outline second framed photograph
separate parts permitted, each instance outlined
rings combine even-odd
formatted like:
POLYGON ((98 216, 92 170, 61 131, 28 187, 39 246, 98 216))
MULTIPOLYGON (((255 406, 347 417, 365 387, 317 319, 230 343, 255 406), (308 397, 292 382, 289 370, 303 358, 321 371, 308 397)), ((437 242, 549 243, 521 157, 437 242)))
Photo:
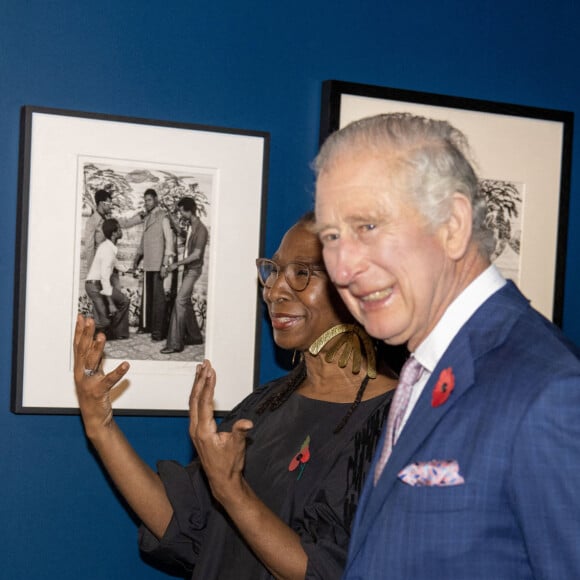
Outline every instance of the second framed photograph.
POLYGON ((562 321, 572 147, 573 113, 564 111, 412 91, 333 80, 323 82, 320 133, 321 143, 334 131, 364 117, 387 113, 404 112, 447 121, 465 134, 475 159, 476 167, 488 200, 488 220, 495 233, 497 245, 492 259, 506 277, 513 279, 537 310, 561 327, 562 321))
POLYGON ((96 327, 107 335, 104 363, 105 372, 127 359, 132 365, 125 379, 114 391, 114 409, 117 414, 186 415, 196 364, 208 357, 219 375, 214 404, 219 415, 229 411, 254 388, 258 370, 258 295, 254 259, 262 254, 262 233, 266 202, 269 134, 264 132, 141 119, 29 106, 22 108, 20 180, 15 302, 15 325, 12 406, 13 413, 78 413, 72 370, 73 333, 78 313, 95 318, 96 327))

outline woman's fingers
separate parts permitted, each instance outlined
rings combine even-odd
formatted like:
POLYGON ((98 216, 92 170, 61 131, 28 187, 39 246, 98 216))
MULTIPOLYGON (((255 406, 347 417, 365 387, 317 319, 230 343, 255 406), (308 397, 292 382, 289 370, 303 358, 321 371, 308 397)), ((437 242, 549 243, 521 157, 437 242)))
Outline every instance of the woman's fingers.
POLYGON ((232 485, 238 485, 245 462, 246 439, 248 431, 253 428, 253 423, 246 419, 240 419, 233 424, 231 432, 219 432, 214 417, 214 398, 216 383, 216 374, 209 361, 205 359, 202 364, 197 366, 194 382, 190 397, 190 435, 213 493, 218 500, 224 490, 232 490, 232 485))
POLYGON ((74 343, 74 363, 75 379, 79 379, 81 374, 86 370, 96 372, 99 366, 101 361, 106 340, 104 334, 100 333, 94 338, 95 331, 94 320, 91 318, 86 318, 79 314, 77 320, 75 327, 74 343))
POLYGON ((82 314, 78 314, 75 327, 75 331, 73 343, 75 352, 79 346, 83 333, 85 326, 85 319, 82 314))
POLYGON ((83 371, 78 379, 75 375, 75 380, 78 392, 80 397, 83 393, 88 394, 92 397, 99 397, 109 392, 126 374, 130 367, 129 363, 125 361, 106 374, 101 370, 94 374, 90 374, 88 369, 86 373, 83 371))
POLYGON ((194 432, 197 427, 198 419, 198 414, 197 403, 199 396, 199 392, 202 387, 202 382, 200 378, 202 367, 201 363, 196 366, 196 370, 193 384, 189 399, 190 432, 192 437, 194 432))
POLYGON ((98 385, 97 391, 108 392, 128 372, 129 364, 125 361, 105 375, 100 367, 106 340, 104 334, 100 333, 94 338, 94 320, 78 315, 75 328, 74 343, 74 377, 78 389, 87 390, 92 390, 98 385))
POLYGON ((87 327, 90 323, 94 324, 94 322, 89 319, 84 318, 80 313, 77 318, 73 343, 74 348, 73 349, 74 353, 75 367, 77 363, 84 363, 84 359, 92 341, 92 334, 89 339, 89 331, 87 327))
POLYGON ((85 319, 82 315, 78 314, 75 328, 74 345, 74 370, 75 380, 80 380, 84 374, 86 363, 88 352, 92 346, 94 327, 91 330, 91 326, 95 323, 90 319, 85 319))
POLYGON ((247 419, 241 419, 236 421, 232 427, 232 436, 237 445, 239 445, 245 449, 246 441, 247 436, 249 431, 253 428, 253 422, 247 419))
POLYGON ((204 360, 204 362, 196 367, 196 373, 189 401, 190 413, 190 433, 193 439, 201 435, 214 434, 218 430, 213 416, 214 410, 213 399, 215 390, 216 376, 211 364, 208 360, 204 360))
POLYGON ((102 376, 102 382, 106 384, 111 387, 121 380, 130 368, 129 362, 125 361, 116 366, 113 370, 102 376))
POLYGON ((129 363, 123 362, 114 369, 106 374, 100 373, 92 376, 83 375, 82 379, 75 381, 80 410, 87 435, 90 437, 95 435, 101 428, 109 426, 113 418, 113 410, 111 392, 113 388, 123 377, 127 372, 129 368, 129 363))
POLYGON ((205 379, 203 387, 200 393, 198 404, 198 427, 213 433, 217 431, 217 427, 214 418, 214 406, 213 402, 215 390, 216 378, 216 374, 209 361, 205 359, 204 363, 205 379))
POLYGON ((96 373, 99 369, 102 358, 106 341, 106 336, 102 333, 98 333, 92 342, 85 358, 85 368, 96 373))

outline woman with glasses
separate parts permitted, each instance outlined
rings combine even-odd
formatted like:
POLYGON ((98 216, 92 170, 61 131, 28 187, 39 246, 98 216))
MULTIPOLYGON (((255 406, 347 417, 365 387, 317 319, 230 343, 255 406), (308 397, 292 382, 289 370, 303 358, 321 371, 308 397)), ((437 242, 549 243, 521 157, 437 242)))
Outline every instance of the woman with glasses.
POLYGON ((208 360, 197 367, 190 403, 190 433, 199 457, 186 467, 170 461, 158 462, 158 475, 136 456, 114 422, 108 392, 129 370, 126 362, 104 377, 100 372, 92 376, 85 369, 97 368, 104 345, 104 336, 92 341, 92 322, 79 317, 75 337, 75 381, 86 433, 122 494, 141 520, 140 548, 163 565, 177 567, 199 579, 317 578, 326 580, 340 578, 345 564, 350 528, 361 489, 385 419, 397 379, 383 364, 367 334, 351 319, 324 270, 320 241, 311 231, 313 216, 308 214, 286 233, 273 259, 257 259, 257 270, 277 346, 297 352, 298 363, 290 373, 254 391, 217 426, 212 414, 216 374, 208 360))

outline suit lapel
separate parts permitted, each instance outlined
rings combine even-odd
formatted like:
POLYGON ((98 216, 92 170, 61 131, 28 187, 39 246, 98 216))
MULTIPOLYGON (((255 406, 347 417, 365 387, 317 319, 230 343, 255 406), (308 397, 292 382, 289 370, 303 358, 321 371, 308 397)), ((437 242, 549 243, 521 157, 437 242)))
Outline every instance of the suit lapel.
POLYGON ((155 207, 151 212, 147 214, 145 219, 144 222, 144 229, 146 230, 153 226, 157 220, 158 213, 159 209, 158 207, 155 207))
MULTIPOLYGON (((412 461, 412 457, 421 445, 425 441, 444 415, 450 411, 465 392, 473 386, 473 359, 466 345, 457 344, 453 349, 449 349, 436 368, 429 379, 417 403, 397 441, 382 473, 376 488, 371 484, 378 452, 375 458, 368 479, 363 500, 359 506, 361 512, 358 523, 361 530, 368 530, 384 502, 391 492, 398 479, 396 474, 412 461), (446 403, 438 407, 431 407, 431 393, 441 371, 451 365, 455 376, 455 385, 452 395, 446 403), (457 351, 462 351, 463 355, 459 356, 457 351)), ((359 534, 355 537, 352 549, 354 554, 364 539, 364 534, 359 534)), ((378 449, 384 444, 384 431, 378 449)))
MULTIPOLYGON (((358 533, 353 537, 350 560, 356 555, 364 541, 383 504, 389 496, 398 480, 397 475, 404 467, 413 461, 413 456, 429 436, 443 417, 455 407, 465 393, 473 387, 475 382, 474 365, 477 359, 504 340, 513 324, 527 305, 526 301, 512 283, 508 282, 504 288, 488 299, 464 326, 451 343, 431 375, 396 444, 376 487, 372 483, 372 476, 379 453, 375 453, 375 457, 360 501, 356 520, 358 533), (439 407, 432 407, 431 400, 432 392, 441 372, 448 367, 452 368, 455 379, 454 391, 447 401, 439 407)), ((385 433, 383 432, 378 449, 382 446, 385 433)), ((437 457, 428 459, 443 459, 437 457)))
POLYGON ((397 480, 397 475, 409 462, 420 446, 428 437, 439 422, 457 403, 460 399, 474 384, 473 356, 468 345, 455 343, 454 347, 449 350, 441 360, 430 377, 397 442, 382 475, 390 488, 397 480), (449 399, 439 407, 432 407, 431 402, 432 392, 441 372, 451 366, 455 379, 455 387, 449 399))

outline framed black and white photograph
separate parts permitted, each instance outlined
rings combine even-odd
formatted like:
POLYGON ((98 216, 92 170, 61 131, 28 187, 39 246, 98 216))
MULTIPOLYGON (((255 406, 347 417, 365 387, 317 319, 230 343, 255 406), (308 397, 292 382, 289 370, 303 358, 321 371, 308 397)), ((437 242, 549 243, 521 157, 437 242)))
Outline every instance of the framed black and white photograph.
POLYGON ((469 142, 477 171, 488 200, 488 220, 496 234, 497 246, 492 259, 505 276, 512 279, 540 312, 560 326, 562 322, 572 144, 573 116, 571 112, 435 94, 333 80, 323 82, 321 112, 320 143, 334 131, 364 117, 393 112, 405 112, 448 121, 465 134, 469 142))
POLYGON ((186 415, 196 364, 209 357, 219 377, 214 403, 218 414, 226 413, 254 388, 258 371, 258 295, 254 260, 262 254, 262 233, 266 202, 269 134, 264 132, 141 119, 28 106, 22 108, 16 280, 12 410, 17 413, 46 413, 73 414, 78 412, 72 372, 72 343, 77 313, 95 318, 96 327, 107 335, 103 368, 107 372, 126 359, 132 365, 123 383, 114 393, 114 409, 117 414, 186 415))

